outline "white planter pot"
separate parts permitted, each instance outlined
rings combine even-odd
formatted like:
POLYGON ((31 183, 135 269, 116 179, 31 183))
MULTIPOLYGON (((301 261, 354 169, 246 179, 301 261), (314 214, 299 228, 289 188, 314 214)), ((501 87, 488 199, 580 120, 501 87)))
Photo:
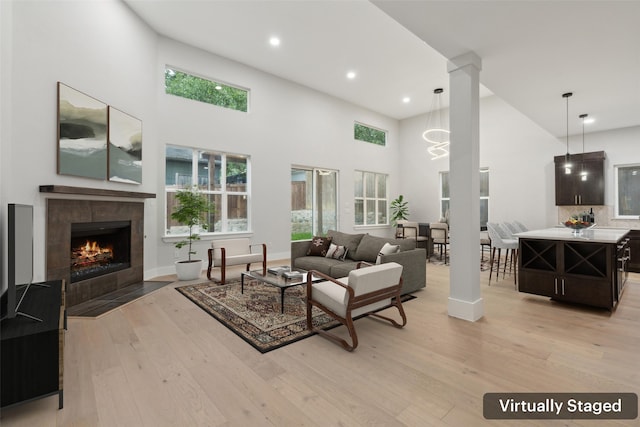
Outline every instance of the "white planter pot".
POLYGON ((178 279, 182 281, 199 279, 201 275, 202 271, 202 260, 192 260, 191 262, 187 261, 179 261, 175 262, 176 272, 178 279))

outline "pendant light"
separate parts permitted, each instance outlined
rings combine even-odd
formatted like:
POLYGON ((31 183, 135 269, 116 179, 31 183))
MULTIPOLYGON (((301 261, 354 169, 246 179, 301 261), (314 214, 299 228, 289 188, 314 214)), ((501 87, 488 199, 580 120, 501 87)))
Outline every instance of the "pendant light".
POLYGON ((431 155, 433 160, 444 157, 449 155, 448 147, 450 142, 449 137, 450 131, 444 126, 442 118, 442 112, 441 97, 443 92, 443 88, 438 88, 433 91, 434 96, 428 116, 427 121, 427 128, 422 135, 423 139, 431 144, 427 150, 431 155))
POLYGON ((565 174, 572 174, 572 165, 570 160, 569 147, 569 98, 573 95, 570 91, 561 96, 566 99, 566 149, 567 151, 565 155, 565 174))
POLYGON ((578 117, 582 119, 582 158, 581 171, 580 175, 582 181, 587 181, 588 177, 586 176, 588 175, 586 170, 585 169, 584 161, 585 149, 585 121, 588 116, 588 114, 582 114, 578 117))

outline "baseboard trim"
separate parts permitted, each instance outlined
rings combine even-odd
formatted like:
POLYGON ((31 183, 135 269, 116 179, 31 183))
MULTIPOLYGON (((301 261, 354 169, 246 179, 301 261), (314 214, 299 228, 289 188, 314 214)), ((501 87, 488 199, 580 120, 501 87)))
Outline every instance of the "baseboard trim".
POLYGON ((465 301, 449 297, 448 302, 448 312, 449 316, 469 321, 474 322, 480 319, 484 316, 484 306, 482 297, 474 301, 465 301))

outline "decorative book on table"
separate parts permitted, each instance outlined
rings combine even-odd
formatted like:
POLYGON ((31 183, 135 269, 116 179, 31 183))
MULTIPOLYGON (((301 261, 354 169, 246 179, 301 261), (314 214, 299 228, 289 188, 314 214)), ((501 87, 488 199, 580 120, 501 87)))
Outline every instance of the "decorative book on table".
POLYGON ((267 270, 269 273, 277 275, 281 275, 285 272, 290 271, 290 267, 288 266, 281 266, 277 267, 269 267, 267 270))
POLYGON ((284 273, 283 271, 283 276, 287 279, 301 279, 304 277, 304 273, 297 271, 285 271, 284 273))

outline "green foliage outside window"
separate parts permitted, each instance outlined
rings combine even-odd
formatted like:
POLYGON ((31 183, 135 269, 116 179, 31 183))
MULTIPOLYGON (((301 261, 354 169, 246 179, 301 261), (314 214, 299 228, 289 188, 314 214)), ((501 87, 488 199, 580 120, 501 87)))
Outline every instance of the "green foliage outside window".
POLYGON ((248 98, 248 91, 198 77, 168 68, 165 68, 165 93, 174 95, 240 111, 247 112, 248 98))
POLYGON ((368 142, 378 145, 385 146, 386 144, 386 133, 385 131, 373 128, 358 123, 354 123, 354 138, 357 140, 368 142))

